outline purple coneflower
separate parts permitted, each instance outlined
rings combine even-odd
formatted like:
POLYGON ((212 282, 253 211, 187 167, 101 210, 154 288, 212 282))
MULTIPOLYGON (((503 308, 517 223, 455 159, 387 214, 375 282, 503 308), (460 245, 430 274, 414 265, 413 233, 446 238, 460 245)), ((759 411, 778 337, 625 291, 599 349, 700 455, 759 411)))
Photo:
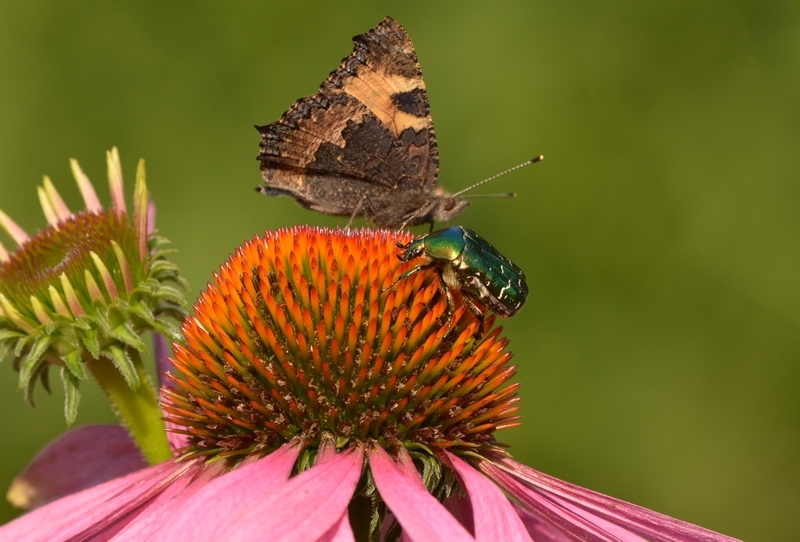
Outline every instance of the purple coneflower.
POLYGON ((154 220, 145 180, 144 160, 139 162, 134 191, 132 218, 127 211, 119 155, 116 147, 106 154, 112 207, 103 209, 90 181, 75 160, 71 161, 72 170, 87 208, 76 213, 70 211, 47 176, 39 190, 39 198, 49 226, 31 237, 7 215, 0 210, 0 224, 19 247, 10 253, 0 244, 0 360, 11 351, 14 366, 19 372, 19 386, 32 404, 34 389, 39 382, 49 391, 49 372, 52 367, 58 367, 64 388, 66 421, 70 426, 77 415, 81 382, 92 376, 98 382, 149 461, 154 464, 172 456, 164 434, 156 389, 150 382, 140 357, 147 350, 140 336, 147 331, 155 331, 176 339, 180 337, 175 320, 180 321, 185 313, 183 295, 184 283, 175 265, 163 258, 165 240, 153 234, 154 220))
POLYGON ((395 243, 409 241, 409 233, 368 230, 332 230, 298 227, 265 234, 244 244, 222 267, 182 327, 186 343, 175 347, 173 372, 162 402, 168 424, 184 438, 180 458, 142 469, 49 503, 0 528, 0 538, 20 540, 297 540, 377 540, 720 541, 730 538, 561 481, 516 462, 495 438, 495 431, 518 424, 515 373, 506 341, 490 316, 483 329, 455 292, 456 309, 448 322, 447 303, 434 272, 420 272, 384 291, 410 265, 397 260, 395 243))

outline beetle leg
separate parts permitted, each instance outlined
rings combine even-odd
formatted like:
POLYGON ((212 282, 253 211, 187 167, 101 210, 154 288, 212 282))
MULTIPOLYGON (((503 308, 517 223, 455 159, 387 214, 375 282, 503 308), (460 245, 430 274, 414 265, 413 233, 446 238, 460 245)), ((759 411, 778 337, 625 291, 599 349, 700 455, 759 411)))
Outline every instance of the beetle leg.
POLYGON ((444 336, 446 336, 450 333, 452 318, 455 311, 455 303, 452 294, 443 277, 441 271, 439 271, 439 291, 446 297, 447 305, 447 331, 444 336))
POLYGON ((428 263, 419 265, 406 272, 403 273, 388 286, 381 291, 381 293, 385 292, 395 286, 399 282, 404 279, 416 273, 425 269, 430 268, 436 265, 436 261, 428 263))
POLYGON ((482 337, 484 332, 485 326, 485 315, 474 303, 469 297, 463 296, 464 303, 469 309, 479 322, 479 326, 477 334, 474 341, 479 341, 482 337))

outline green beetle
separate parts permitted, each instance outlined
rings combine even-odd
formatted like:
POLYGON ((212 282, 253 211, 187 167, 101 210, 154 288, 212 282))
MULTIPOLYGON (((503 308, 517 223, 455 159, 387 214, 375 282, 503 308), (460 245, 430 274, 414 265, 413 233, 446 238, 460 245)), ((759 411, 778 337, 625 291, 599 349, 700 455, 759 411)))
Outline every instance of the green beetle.
POLYGON ((442 288, 447 298, 450 315, 454 306, 451 290, 461 290, 466 305, 481 323, 481 333, 485 316, 472 301, 477 300, 499 315, 509 317, 517 313, 525 302, 528 292, 525 276, 522 270, 471 229, 458 226, 454 226, 432 232, 406 244, 398 243, 397 247, 404 251, 397 256, 403 262, 422 257, 425 262, 400 275, 387 289, 404 279, 424 269, 435 268, 441 279, 442 288))

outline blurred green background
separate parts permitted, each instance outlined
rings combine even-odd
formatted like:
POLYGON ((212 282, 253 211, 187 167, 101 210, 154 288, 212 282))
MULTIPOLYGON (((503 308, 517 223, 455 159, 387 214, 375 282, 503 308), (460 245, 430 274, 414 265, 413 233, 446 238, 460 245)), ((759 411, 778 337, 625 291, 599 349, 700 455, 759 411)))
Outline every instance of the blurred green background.
MULTIPOLYGON (((499 435, 525 463, 565 479, 749 541, 800 540, 800 5, 795 1, 618 2, 513 2, 415 1, 393 2, 80 2, 33 1, 0 3, 0 206, 30 232, 44 226, 35 191, 43 173, 51 176, 73 210, 81 206, 66 160, 77 157, 107 202, 104 151, 118 145, 130 193, 137 159, 145 157, 160 228, 179 251, 175 257, 196 293, 237 244, 262 230, 301 223, 342 226, 346 221, 304 211, 287 198, 265 198, 252 191, 259 182, 257 125, 272 122, 297 98, 311 93, 351 50, 350 38, 392 14, 410 31, 425 75, 440 148, 442 184, 453 192, 541 152, 546 161, 498 180, 476 192, 517 191, 518 199, 476 200, 457 222, 477 230, 526 271, 531 291, 527 306, 505 325, 520 367, 523 427, 499 435)), ((60 389, 51 397, 39 392, 37 410, 25 405, 8 360, 0 369, 0 485, 3 489, 36 451, 64 430, 60 389)), ((114 420, 93 384, 86 387, 78 424, 114 420)), ((16 513, 2 501, 0 523, 16 513)))

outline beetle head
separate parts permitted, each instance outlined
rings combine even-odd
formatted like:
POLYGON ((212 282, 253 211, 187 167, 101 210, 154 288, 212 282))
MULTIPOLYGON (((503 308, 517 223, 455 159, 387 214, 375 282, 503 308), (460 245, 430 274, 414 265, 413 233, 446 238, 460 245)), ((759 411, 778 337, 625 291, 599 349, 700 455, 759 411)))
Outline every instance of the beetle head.
POLYGON ((405 262, 418 257, 424 253, 425 249, 424 238, 411 241, 405 245, 399 242, 397 243, 397 247, 403 251, 397 254, 398 259, 405 262))

